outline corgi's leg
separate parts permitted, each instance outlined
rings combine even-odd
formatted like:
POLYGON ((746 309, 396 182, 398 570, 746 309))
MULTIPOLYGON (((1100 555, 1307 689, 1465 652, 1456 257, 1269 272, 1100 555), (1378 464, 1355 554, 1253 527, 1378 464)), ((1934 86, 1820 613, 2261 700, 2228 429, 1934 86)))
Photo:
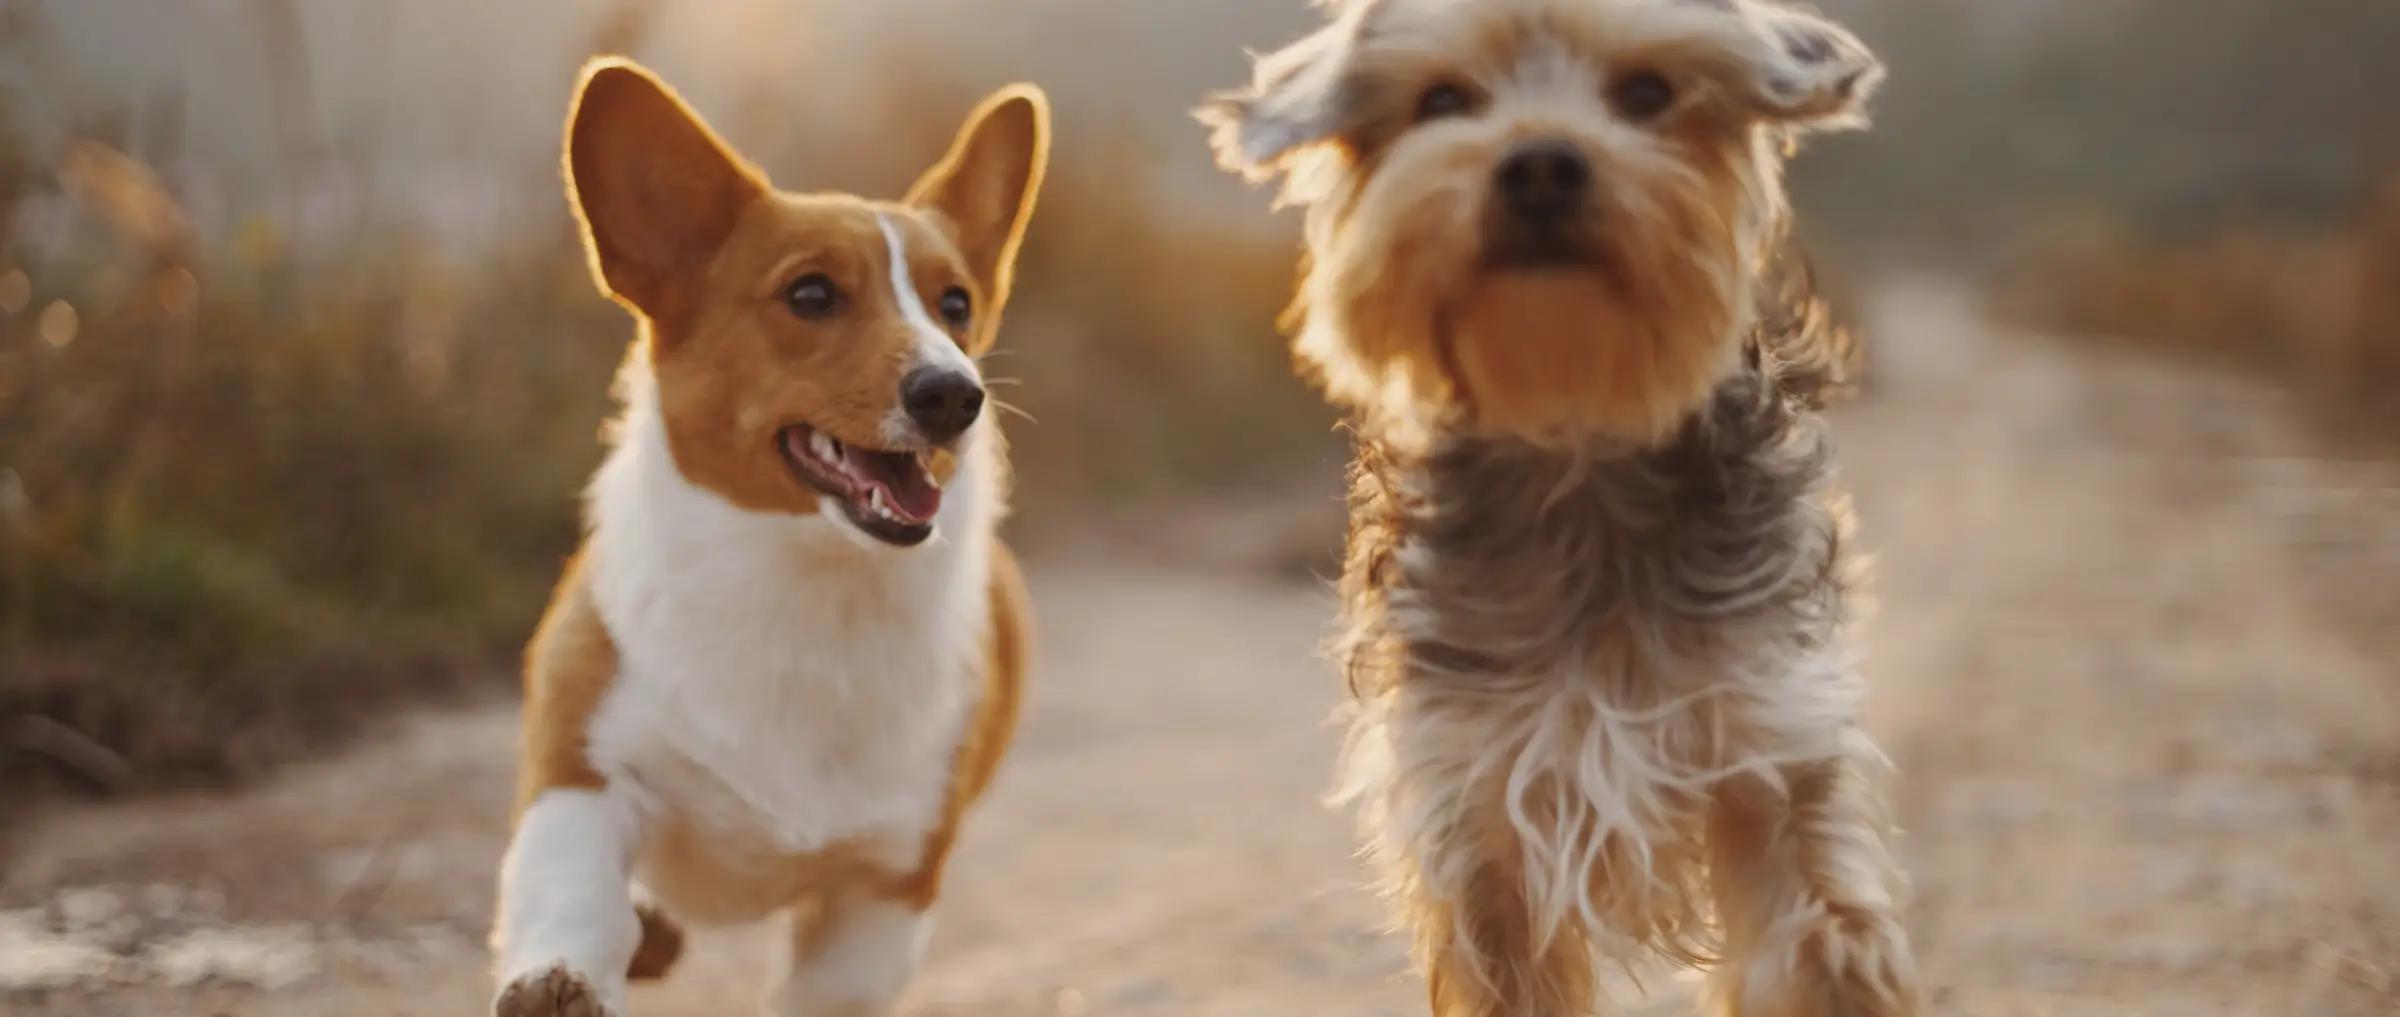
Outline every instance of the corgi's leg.
POLYGON ((632 886, 632 898, 639 926, 638 946, 628 968, 628 978, 637 982, 658 980, 664 978, 681 956, 684 946, 684 936, 682 928, 649 891, 638 882, 632 886))
POLYGON ((643 936, 628 884, 638 838, 637 820, 627 803, 605 789, 560 788, 540 793, 523 813, 503 863, 498 921, 494 934, 499 992, 493 1008, 497 1017, 624 1017, 627 975, 643 936))
POLYGON ((1732 1017, 1911 1017, 1919 1011, 1914 967, 1895 894, 1901 880, 1886 841, 1888 826, 1870 776, 1872 751, 1861 745, 1847 758, 1795 769, 1787 777, 1788 795, 1754 784, 1724 788, 1711 821, 1712 881, 1727 939, 1724 958, 1711 986, 1717 1013, 1732 1017))
POLYGON ((615 789, 589 758, 589 729, 618 669, 614 645, 592 601, 581 554, 570 562, 553 602, 528 649, 516 826, 503 864, 493 943, 499 992, 493 1008, 500 1017, 624 1017, 625 982, 644 934, 630 892, 630 872, 642 839, 638 813, 622 789, 615 789))
POLYGON ((840 887, 800 903, 794 910, 790 967, 770 1001, 776 1017, 881 1017, 889 1012, 915 973, 932 926, 930 913, 966 810, 985 792, 1012 740, 1022 698, 1030 632, 1028 599, 1020 567, 1004 545, 994 544, 990 587, 991 623, 982 698, 960 744, 942 822, 923 840, 904 837, 883 846, 892 870, 909 873, 895 880, 840 887))
POLYGON ((848 889, 826 893, 813 910, 804 905, 793 913, 791 964, 782 983, 772 997, 770 1012, 777 1017, 883 1017, 889 1013, 917 970, 933 925, 928 909, 911 900, 848 889))

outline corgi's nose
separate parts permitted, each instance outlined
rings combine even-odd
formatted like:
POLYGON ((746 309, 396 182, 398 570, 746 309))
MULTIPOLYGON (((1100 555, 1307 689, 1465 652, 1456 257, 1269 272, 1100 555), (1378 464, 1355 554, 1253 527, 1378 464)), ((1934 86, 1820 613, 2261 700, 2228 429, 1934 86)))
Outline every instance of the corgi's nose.
POLYGON ((941 443, 955 439, 977 421, 985 400, 985 392, 975 379, 959 371, 942 368, 920 368, 907 375, 900 386, 904 411, 930 441, 941 443))

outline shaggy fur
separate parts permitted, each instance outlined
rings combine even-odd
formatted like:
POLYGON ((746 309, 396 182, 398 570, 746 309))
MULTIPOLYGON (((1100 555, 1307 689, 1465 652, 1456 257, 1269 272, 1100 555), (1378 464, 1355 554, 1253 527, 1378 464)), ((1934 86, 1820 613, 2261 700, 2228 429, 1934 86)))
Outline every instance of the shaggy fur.
POLYGON ((1414 926, 1436 930, 1422 945, 1438 978, 1472 972, 1476 988, 1436 987, 1454 998, 1482 989, 1530 1007, 1489 1013, 1585 1013, 1593 953, 1624 960, 1653 952, 1684 964, 1812 948, 1786 911, 1853 922, 1875 952, 1862 984, 1898 1005, 1907 951, 1891 912, 1897 882, 1880 845, 1886 826, 1863 780, 1881 761, 1854 725, 1860 693, 1843 636, 1858 571, 1843 550, 1850 517, 1832 481, 1827 440, 1804 395, 1826 384, 1823 375, 1779 368, 1774 339, 1814 351, 1832 335, 1761 330, 1744 365, 1672 442, 1633 454, 1557 452, 1515 439, 1446 435, 1422 453, 1362 441, 1351 496, 1353 519, 1336 653, 1356 695, 1342 796, 1360 806, 1369 849, 1414 926), (1750 914, 1711 919, 1711 870, 1727 880, 1726 897, 1784 892, 1743 885, 1752 854, 1802 846, 1798 817, 1833 809, 1843 815, 1820 834, 1860 854, 1808 877, 1814 899, 1765 901, 1750 914))
POLYGON ((1739 0, 1348 0, 1325 30, 1261 61, 1257 81, 1202 108, 1226 165, 1261 179, 1284 176, 1286 198, 1308 207, 1310 260, 1298 307, 1300 360, 1356 418, 1358 441, 1342 630, 1333 647, 1356 693, 1341 796, 1359 807, 1366 846, 1415 941, 1434 1012, 1445 1017, 1580 1017, 1598 1005, 1597 963, 1652 957, 1712 967, 1715 1006, 1748 1017, 1913 1014, 1917 998, 1881 805, 1870 780, 1882 759, 1857 726, 1861 694, 1847 638, 1857 572, 1844 549, 1849 522, 1816 409, 1847 386, 1853 348, 1774 254, 1785 226, 1780 163, 1802 131, 1855 124, 1880 68, 1850 34, 1804 11, 1739 0), (1572 206, 1532 225, 1502 200, 1507 161, 1531 144, 1575 152, 1596 184, 1572 206), (1532 265, 1505 256, 1531 229, 1547 253, 1532 265))

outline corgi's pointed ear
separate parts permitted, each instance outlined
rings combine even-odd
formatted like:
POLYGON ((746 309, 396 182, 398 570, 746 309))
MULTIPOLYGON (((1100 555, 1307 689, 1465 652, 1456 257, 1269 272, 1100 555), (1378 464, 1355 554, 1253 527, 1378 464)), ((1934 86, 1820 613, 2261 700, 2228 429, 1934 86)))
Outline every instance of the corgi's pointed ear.
POLYGON ((726 146, 674 91, 643 67, 619 58, 603 58, 586 65, 567 121, 564 162, 569 196, 582 230, 593 271, 602 289, 654 319, 674 317, 687 309, 689 283, 715 255, 751 203, 769 190, 763 176, 726 146))
POLYGON ((1029 83, 1004 87, 984 99, 966 120, 945 157, 914 184, 906 202, 940 215, 952 229, 971 270, 986 290, 985 306, 996 311, 1005 304, 1012 280, 1015 259, 1046 171, 1050 142, 1050 111, 1045 92, 1029 83))

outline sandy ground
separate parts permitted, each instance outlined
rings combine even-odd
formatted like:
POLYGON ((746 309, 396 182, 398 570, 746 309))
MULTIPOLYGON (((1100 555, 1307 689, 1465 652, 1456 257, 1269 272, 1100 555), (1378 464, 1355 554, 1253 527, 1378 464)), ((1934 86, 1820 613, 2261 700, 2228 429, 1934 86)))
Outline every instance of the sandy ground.
MULTIPOLYGON (((2330 455, 2281 399, 2233 380, 1988 332, 1952 290, 1920 282, 1889 287, 1877 305, 1878 390, 1840 419, 1847 465, 1883 569, 1883 610, 1872 636, 1873 726, 1897 760, 1917 934, 1936 1013, 1980 1016, 2303 1017, 2400 1013, 2400 593, 2400 464, 2330 455)), ((1340 687, 1310 653, 1329 610, 1320 586, 1231 573, 1053 563, 1035 576, 1045 647, 1020 751, 972 827, 910 1014, 1406 1015, 1420 998, 1350 859, 1346 820, 1320 807, 1334 740, 1323 723, 1340 687)), ((506 805, 513 711, 495 707, 406 719, 385 739, 242 794, 141 801, 53 813, 16 839, 0 875, 0 1009, 14 1015, 455 1015, 480 1013, 488 994, 479 944, 506 805)), ((775 934, 756 929, 704 935, 668 984, 636 993, 639 1014, 752 1013, 775 934)), ((1673 979, 1632 1013, 1679 1012, 1673 979)))

